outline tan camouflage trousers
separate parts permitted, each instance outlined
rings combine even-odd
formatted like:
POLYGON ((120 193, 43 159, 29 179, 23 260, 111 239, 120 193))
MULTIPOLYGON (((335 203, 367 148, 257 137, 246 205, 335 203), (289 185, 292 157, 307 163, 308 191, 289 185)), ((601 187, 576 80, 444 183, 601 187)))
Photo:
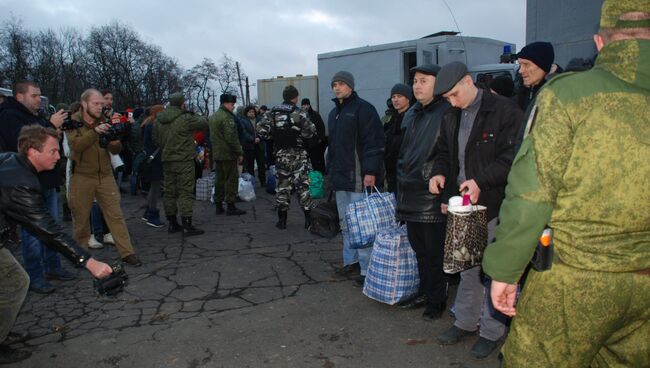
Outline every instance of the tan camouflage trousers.
POLYGON ((650 276, 632 273, 614 273, 587 271, 570 267, 556 262, 550 271, 542 272, 531 271, 517 308, 517 315, 514 319, 506 342, 502 350, 504 356, 503 367, 650 367, 650 276))

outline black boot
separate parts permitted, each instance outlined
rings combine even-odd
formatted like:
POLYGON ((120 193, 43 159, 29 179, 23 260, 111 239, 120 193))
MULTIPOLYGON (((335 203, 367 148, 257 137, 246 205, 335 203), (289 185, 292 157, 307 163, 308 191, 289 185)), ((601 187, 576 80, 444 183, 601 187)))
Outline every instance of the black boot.
POLYGON ((280 229, 286 229, 287 221, 287 211, 279 210, 278 211, 278 222, 276 223, 276 227, 280 229))
POLYGON ((305 229, 309 229, 311 225, 312 220, 311 217, 311 211, 309 210, 304 210, 305 222, 305 229))
POLYGON ((225 211, 223 207, 223 203, 217 203, 216 206, 216 215, 223 214, 225 211))
POLYGON ((246 214, 246 211, 242 210, 237 208, 234 203, 228 203, 227 206, 226 215, 229 216, 237 216, 246 214))
POLYGON ((182 217, 182 226, 183 236, 187 237, 189 236, 200 235, 204 233, 204 231, 200 229, 195 228, 192 224, 192 217, 182 217))
POLYGON ((167 215, 168 223, 168 233, 175 233, 181 231, 182 229, 181 227, 177 221, 176 215, 169 215, 168 217, 167 215))

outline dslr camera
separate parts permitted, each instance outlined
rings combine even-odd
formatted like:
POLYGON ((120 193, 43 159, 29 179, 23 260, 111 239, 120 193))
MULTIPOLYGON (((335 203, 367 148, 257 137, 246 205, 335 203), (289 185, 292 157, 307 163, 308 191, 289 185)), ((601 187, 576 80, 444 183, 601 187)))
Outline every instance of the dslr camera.
POLYGON ((112 141, 121 139, 126 133, 127 129, 125 123, 119 122, 120 123, 111 124, 110 128, 104 133, 99 136, 99 145, 103 148, 107 148, 109 143, 112 141))
POLYGON ((94 285, 97 291, 101 295, 114 296, 122 292, 124 288, 127 284, 128 276, 125 271, 123 266, 121 263, 117 263, 112 266, 113 272, 108 276, 104 278, 94 280, 94 285))

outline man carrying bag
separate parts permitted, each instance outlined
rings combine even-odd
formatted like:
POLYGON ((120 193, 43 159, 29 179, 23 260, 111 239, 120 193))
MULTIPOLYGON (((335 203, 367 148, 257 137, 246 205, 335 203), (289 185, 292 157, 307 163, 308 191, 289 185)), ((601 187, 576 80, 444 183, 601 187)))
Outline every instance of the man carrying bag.
MULTIPOLYGON (((487 207, 488 243, 492 239, 499 209, 504 197, 508 173, 514 157, 515 137, 523 117, 522 112, 514 102, 476 87, 464 63, 452 61, 439 71, 434 93, 447 99, 454 108, 448 110, 443 118, 440 134, 435 146, 429 190, 436 195, 442 193, 442 212, 446 214, 448 199, 461 193, 469 196, 472 203, 487 207)), ((497 342, 505 332, 505 317, 497 314, 488 302, 481 276, 481 268, 477 266, 462 272, 455 303, 455 324, 437 337, 439 343, 449 345, 457 343, 464 337, 475 334, 480 320, 480 337, 471 349, 470 354, 475 359, 485 359, 497 346, 497 342)))

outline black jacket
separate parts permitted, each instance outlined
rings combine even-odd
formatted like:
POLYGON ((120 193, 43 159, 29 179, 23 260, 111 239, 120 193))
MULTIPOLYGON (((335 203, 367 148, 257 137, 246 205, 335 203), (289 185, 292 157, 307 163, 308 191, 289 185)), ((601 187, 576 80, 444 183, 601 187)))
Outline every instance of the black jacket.
MULTIPOLYGON (((26 125, 38 124, 47 127, 55 128, 49 122, 42 117, 33 114, 20 102, 10 95, 0 106, 0 148, 2 148, 2 152, 17 152, 17 143, 20 131, 26 125)), ((60 186, 63 182, 63 178, 59 169, 55 169, 39 173, 38 177, 43 190, 51 189, 60 186)))
POLYGON ((326 142, 326 134, 325 125, 319 113, 310 106, 309 110, 307 112, 311 121, 315 124, 317 134, 308 140, 307 145, 309 147, 315 147, 325 142, 326 142))
MULTIPOLYGON (((515 154, 514 150, 517 132, 523 119, 523 112, 512 100, 484 91, 480 107, 470 133, 465 152, 465 168, 467 180, 474 179, 481 190, 478 203, 487 207, 488 215, 488 221, 498 216, 499 209, 505 195, 505 187, 507 183, 507 177, 515 154)), ((432 169, 430 173, 425 173, 425 179, 437 175, 444 175, 446 179, 445 186, 442 196, 442 202, 446 204, 451 196, 459 195, 458 188, 456 181, 459 172, 458 157, 458 135, 461 110, 457 108, 451 108, 444 115, 439 138, 431 158, 432 164, 432 169)))
POLYGON ((52 217, 47 208, 44 201, 35 169, 25 157, 15 153, 0 153, 0 214, 3 223, 7 221, 19 224, 49 247, 59 252, 78 266, 82 266, 90 258, 90 254, 79 246, 52 217))
POLYGON ((403 119, 406 113, 399 113, 395 111, 391 116, 389 121, 384 126, 385 143, 384 156, 384 161, 386 169, 386 174, 391 173, 395 176, 398 158, 400 151, 400 147, 402 139, 402 125, 403 119))
POLYGON ((428 223, 444 221, 444 215, 441 214, 439 197, 430 193, 428 189, 428 181, 423 178, 424 163, 432 156, 443 116, 450 106, 448 102, 442 99, 438 99, 425 106, 418 102, 411 107, 405 114, 402 123, 402 139, 397 162, 397 209, 396 213, 397 219, 403 221, 424 222, 428 223))
POLYGON ((241 146, 243 150, 255 150, 255 142, 256 134, 254 126, 255 122, 251 122, 247 116, 239 118, 237 122, 239 126, 238 133, 241 146))
POLYGON ((351 96, 340 103, 337 99, 333 99, 336 106, 330 113, 328 119, 329 139, 327 167, 332 187, 335 191, 361 192, 363 188, 363 175, 375 175, 377 184, 382 182, 384 139, 382 125, 376 110, 371 104, 357 96, 355 91, 351 96))

